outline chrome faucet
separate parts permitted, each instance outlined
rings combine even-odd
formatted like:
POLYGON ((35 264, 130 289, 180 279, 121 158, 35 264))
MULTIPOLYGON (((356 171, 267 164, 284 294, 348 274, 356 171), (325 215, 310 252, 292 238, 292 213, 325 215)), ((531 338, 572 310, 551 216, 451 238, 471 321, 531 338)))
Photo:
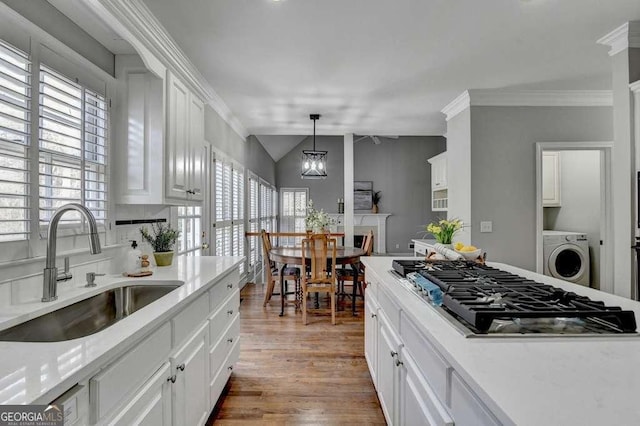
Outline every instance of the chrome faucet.
POLYGON ((71 274, 65 273, 59 276, 58 271, 55 265, 56 255, 56 247, 57 229, 61 216, 68 211, 78 211, 86 220, 89 226, 90 231, 89 236, 90 250, 91 254, 97 254, 101 253, 100 242, 95 217, 87 208, 80 204, 74 203, 70 203, 62 206, 55 211, 51 218, 48 231, 47 245, 46 266, 44 270, 43 293, 42 302, 47 302, 57 300, 57 281, 65 281, 72 278, 71 274))

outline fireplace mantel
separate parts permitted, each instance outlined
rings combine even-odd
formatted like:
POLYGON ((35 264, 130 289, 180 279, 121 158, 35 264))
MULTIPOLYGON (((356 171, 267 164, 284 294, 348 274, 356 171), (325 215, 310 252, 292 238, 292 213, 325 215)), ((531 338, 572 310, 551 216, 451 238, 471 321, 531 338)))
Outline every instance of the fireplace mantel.
MULTIPOLYGON (((387 217, 391 216, 391 214, 385 213, 365 213, 361 214, 357 213, 354 216, 354 227, 369 227, 374 229, 374 252, 381 254, 386 253, 386 223, 387 217)), ((328 214, 335 222, 336 231, 342 231, 344 216, 343 214, 328 214)))

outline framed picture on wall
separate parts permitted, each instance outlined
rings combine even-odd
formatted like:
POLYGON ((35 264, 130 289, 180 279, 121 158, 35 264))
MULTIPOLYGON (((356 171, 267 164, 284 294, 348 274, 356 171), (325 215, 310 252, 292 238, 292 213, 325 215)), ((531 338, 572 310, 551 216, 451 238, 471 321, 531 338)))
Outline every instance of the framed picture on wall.
POLYGON ((354 210, 371 210, 373 205, 372 203, 373 185, 373 181, 354 181, 354 210))

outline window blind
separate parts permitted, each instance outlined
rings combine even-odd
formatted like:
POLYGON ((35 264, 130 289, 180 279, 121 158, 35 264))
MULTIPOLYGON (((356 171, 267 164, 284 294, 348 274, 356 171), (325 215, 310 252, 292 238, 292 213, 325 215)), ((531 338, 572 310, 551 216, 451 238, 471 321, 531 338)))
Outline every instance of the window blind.
MULTIPOLYGON (((39 119, 39 217, 41 226, 47 225, 51 218, 53 211, 66 203, 75 202, 85 205, 94 215, 98 223, 105 224, 107 217, 107 146, 108 106, 104 96, 80 85, 44 65, 40 65, 39 119)), ((63 216, 62 221, 78 223, 81 217, 76 212, 63 216)))
POLYGON ((9 241, 27 240, 29 236, 29 203, 30 171, 29 150, 30 145, 31 65, 27 54, 5 43, 0 40, 0 242, 9 241))

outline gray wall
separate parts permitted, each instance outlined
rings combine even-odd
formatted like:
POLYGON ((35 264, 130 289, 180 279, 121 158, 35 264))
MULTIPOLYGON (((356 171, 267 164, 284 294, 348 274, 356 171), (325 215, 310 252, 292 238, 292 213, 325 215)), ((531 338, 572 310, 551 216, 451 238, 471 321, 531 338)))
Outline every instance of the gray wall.
POLYGON ((114 68, 115 60, 114 56, 110 51, 45 0, 1 0, 1 1, 81 55, 112 76, 114 75, 114 68))
MULTIPOLYGON (((611 107, 488 107, 476 106, 471 108, 471 240, 477 246, 487 250, 490 260, 503 262, 535 271, 536 255, 536 219, 535 142, 608 141, 613 138, 612 111, 611 107), (493 233, 479 233, 479 221, 493 221, 493 233)), ((456 172, 449 169, 449 175, 456 172)))
POLYGON ((217 112, 207 105, 205 108, 205 140, 212 144, 215 148, 223 152, 268 182, 274 185, 276 184, 275 162, 273 160, 255 137, 251 136, 244 140, 221 118, 217 112))
MULTIPOLYGON (((439 217, 444 217, 445 212, 431 212, 431 173, 427 159, 446 150, 446 140, 442 137, 419 137, 415 136, 396 139, 383 139, 381 145, 375 145, 368 138, 354 145, 354 180, 373 181, 374 191, 381 191, 380 213, 392 213, 387 222, 387 252, 410 252, 408 245, 411 239, 422 237, 423 225, 439 217)), ((316 137, 316 149, 328 150, 328 177, 324 180, 301 180, 300 175, 300 158, 302 149, 311 149, 311 138, 308 138, 277 162, 277 187, 308 187, 315 205, 329 212, 337 212, 337 199, 343 196, 344 163, 343 156, 343 137, 335 136, 316 137)))
POLYGON ((312 137, 308 137, 290 151, 276 163, 276 183, 278 188, 309 188, 309 197, 313 200, 315 208, 334 213, 338 211, 337 199, 343 197, 344 183, 344 152, 342 136, 316 136, 316 150, 327 150, 327 179, 301 179, 301 161, 302 151, 313 149, 312 137))
POLYGON ((591 286, 599 289, 600 263, 600 226, 601 216, 600 211, 601 205, 600 182, 601 177, 600 168, 600 151, 594 150, 590 151, 561 151, 560 155, 561 199, 561 207, 544 207, 544 229, 587 233, 589 241, 591 286))

